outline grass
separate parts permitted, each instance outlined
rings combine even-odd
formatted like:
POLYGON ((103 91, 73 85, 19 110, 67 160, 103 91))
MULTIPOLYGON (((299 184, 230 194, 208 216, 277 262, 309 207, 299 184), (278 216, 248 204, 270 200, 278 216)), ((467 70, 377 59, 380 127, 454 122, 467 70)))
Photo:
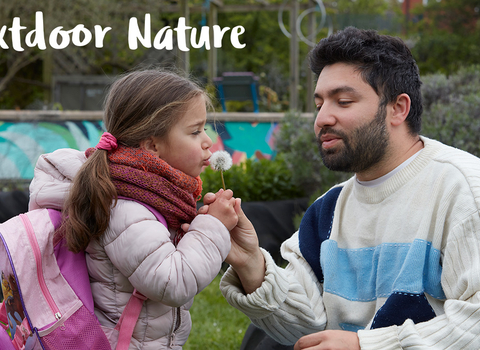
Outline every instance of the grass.
POLYGON ((189 338, 183 348, 185 350, 202 350, 206 349, 213 350, 239 350, 246 330, 250 323, 248 317, 228 304, 222 295, 219 289, 219 284, 221 276, 220 273, 212 282, 211 284, 195 297, 193 305, 190 311, 193 325, 189 338))

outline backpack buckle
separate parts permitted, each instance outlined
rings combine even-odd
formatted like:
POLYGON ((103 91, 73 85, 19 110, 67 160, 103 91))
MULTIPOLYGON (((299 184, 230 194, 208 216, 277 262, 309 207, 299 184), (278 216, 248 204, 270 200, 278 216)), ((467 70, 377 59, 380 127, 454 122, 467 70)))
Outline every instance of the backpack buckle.
POLYGON ((139 292, 138 292, 135 288, 132 294, 132 295, 141 300, 147 300, 148 298, 139 292))

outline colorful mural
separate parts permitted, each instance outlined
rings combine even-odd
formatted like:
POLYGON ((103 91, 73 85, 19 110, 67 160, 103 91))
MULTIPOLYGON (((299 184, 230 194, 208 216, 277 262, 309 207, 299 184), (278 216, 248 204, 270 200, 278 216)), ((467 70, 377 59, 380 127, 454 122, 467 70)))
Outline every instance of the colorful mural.
MULTIPOLYGON (((82 150, 95 146, 104 130, 103 122, 99 121, 19 122, 0 122, 0 179, 31 179, 37 159, 42 153, 48 153, 60 148, 71 148, 82 150)), ((212 152, 218 150, 225 150, 230 153, 235 164, 251 158, 271 158, 274 154, 274 133, 278 127, 278 123, 267 122, 263 123, 235 122, 216 122, 207 124, 207 133, 213 141, 212 152)))

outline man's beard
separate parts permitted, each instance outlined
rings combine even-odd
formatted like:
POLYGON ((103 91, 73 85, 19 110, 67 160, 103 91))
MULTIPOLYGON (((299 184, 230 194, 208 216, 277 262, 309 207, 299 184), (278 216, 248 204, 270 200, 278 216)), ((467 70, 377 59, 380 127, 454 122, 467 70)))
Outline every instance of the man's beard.
POLYGON ((321 130, 317 137, 317 142, 324 165, 331 170, 335 171, 350 172, 358 173, 369 169, 381 161, 385 156, 387 152, 387 147, 389 143, 389 139, 385 121, 386 117, 386 111, 385 106, 380 105, 374 118, 370 123, 361 126, 356 129, 349 135, 343 132, 328 128, 321 130), (340 149, 323 149, 320 137, 325 134, 329 134, 339 136, 343 142, 343 147, 340 149))

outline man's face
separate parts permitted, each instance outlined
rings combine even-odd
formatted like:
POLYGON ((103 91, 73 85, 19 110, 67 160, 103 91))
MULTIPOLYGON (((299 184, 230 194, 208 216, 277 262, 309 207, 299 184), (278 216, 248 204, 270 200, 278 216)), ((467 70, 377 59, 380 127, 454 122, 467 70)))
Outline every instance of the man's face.
POLYGON ((325 166, 332 170, 359 173, 372 168, 385 158, 389 141, 389 136, 386 124, 386 110, 384 106, 380 106, 380 99, 371 86, 364 81, 353 65, 338 63, 323 69, 318 79, 315 91, 315 101, 318 111, 314 127, 321 156, 325 166))

